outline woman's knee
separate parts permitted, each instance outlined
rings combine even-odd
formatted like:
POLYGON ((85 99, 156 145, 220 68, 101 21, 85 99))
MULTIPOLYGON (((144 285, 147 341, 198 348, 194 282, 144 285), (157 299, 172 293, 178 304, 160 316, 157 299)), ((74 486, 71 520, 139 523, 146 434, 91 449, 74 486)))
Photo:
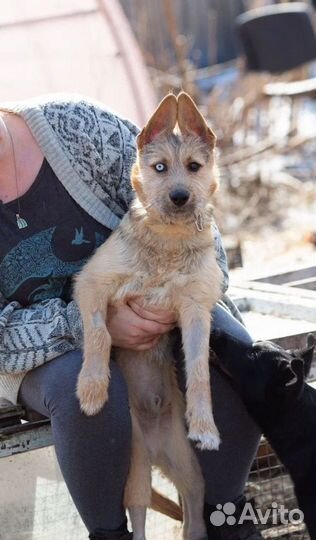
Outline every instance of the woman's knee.
MULTIPOLYGON (((247 345, 251 344, 253 340, 245 327, 226 309, 220 304, 216 304, 215 308, 213 309, 212 316, 212 323, 211 332, 220 333, 222 332, 247 345)), ((211 345, 212 343, 212 334, 211 336, 211 345)))
POLYGON ((82 351, 76 350, 65 354, 53 360, 31 372, 23 384, 21 394, 24 404, 40 412, 47 411, 47 417, 57 417, 80 424, 89 418, 93 424, 104 421, 107 425, 112 424, 116 429, 130 430, 130 419, 127 386, 118 366, 115 362, 111 360, 109 391, 109 399, 99 414, 94 417, 86 417, 80 409, 79 401, 76 395, 76 388, 78 376, 82 365, 82 351))

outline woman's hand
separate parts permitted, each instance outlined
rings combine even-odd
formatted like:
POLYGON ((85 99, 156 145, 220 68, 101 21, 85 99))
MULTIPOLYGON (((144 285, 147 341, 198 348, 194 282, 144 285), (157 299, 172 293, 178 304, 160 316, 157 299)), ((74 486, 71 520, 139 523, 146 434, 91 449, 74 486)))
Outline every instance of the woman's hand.
POLYGON ((109 306, 107 318, 107 327, 112 339, 112 345, 122 348, 140 351, 148 350, 155 346, 161 335, 170 331, 176 326, 176 316, 173 312, 155 307, 143 308, 140 302, 133 300, 127 304, 115 306, 109 306))

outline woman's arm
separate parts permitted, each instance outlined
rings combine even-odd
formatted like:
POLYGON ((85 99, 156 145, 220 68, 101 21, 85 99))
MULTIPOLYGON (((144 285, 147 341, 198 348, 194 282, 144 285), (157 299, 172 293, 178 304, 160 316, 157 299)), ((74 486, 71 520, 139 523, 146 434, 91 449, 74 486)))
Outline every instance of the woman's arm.
MULTIPOLYGON (((72 300, 68 305, 60 299, 53 299, 34 304, 26 308, 22 308, 18 302, 7 302, 0 293, 0 373, 22 373, 33 369, 71 350, 81 348, 83 336, 81 316, 77 304, 72 300)), ((134 301, 131 307, 126 305, 109 308, 107 324, 114 345, 135 350, 144 350, 153 347, 160 335, 169 331, 174 327, 175 322, 173 313, 155 308, 151 311, 146 311, 134 301)))

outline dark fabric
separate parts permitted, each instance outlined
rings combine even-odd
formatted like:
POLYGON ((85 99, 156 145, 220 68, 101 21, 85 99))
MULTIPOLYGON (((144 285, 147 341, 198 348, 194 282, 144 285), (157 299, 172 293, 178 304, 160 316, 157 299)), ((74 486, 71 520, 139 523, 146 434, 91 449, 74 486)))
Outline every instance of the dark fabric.
POLYGON ((97 529, 89 534, 89 540, 132 540, 134 534, 128 532, 127 525, 127 519, 125 519, 121 526, 114 531, 102 529, 97 529))
POLYGON ((258 71, 267 71, 273 73, 278 73, 295 68, 307 62, 315 60, 316 56, 316 39, 309 11, 305 4, 301 3, 293 5, 289 4, 268 6, 252 10, 238 17, 237 21, 239 37, 246 57, 248 69, 258 71))
POLYGON ((94 533, 89 535, 89 540, 132 540, 133 538, 133 534, 127 531, 123 533, 118 531, 116 532, 111 531, 107 531, 99 529, 94 533))
POLYGON ((111 232, 87 214, 69 195, 45 159, 36 179, 28 191, 19 199, 21 215, 29 224, 25 229, 18 229, 16 219, 18 208, 17 200, 0 205, 0 274, 1 292, 9 301, 16 300, 23 306, 53 298, 60 298, 68 303, 71 299, 71 290, 72 276, 78 272, 97 247, 104 242, 111 232))
POLYGON ((212 336, 212 347, 220 359, 220 362, 231 375, 232 383, 242 398, 250 414, 262 431, 292 478, 299 506, 304 514, 304 518, 312 540, 316 540, 316 390, 304 382, 305 373, 304 364, 310 365, 314 346, 308 346, 300 351, 285 351, 271 342, 259 342, 249 347, 233 338, 222 329, 212 336))

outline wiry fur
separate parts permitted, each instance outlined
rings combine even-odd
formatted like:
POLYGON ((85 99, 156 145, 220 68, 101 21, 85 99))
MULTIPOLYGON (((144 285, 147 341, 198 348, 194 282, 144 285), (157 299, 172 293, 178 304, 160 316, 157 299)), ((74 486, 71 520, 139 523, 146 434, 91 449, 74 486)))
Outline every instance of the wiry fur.
MULTIPOLYGON (((210 223, 212 214, 211 197, 217 185, 214 157, 215 137, 189 97, 183 92, 177 97, 170 95, 164 99, 138 138, 138 157, 132 173, 132 183, 136 193, 135 202, 117 229, 86 265, 77 278, 75 289, 75 297, 79 305, 84 325, 84 361, 78 382, 77 392, 83 412, 96 415, 108 398, 109 366, 111 338, 105 324, 108 304, 126 303, 133 298, 141 298, 145 306, 157 305, 176 312, 182 333, 186 372, 186 416, 188 427, 188 436, 202 448, 218 448, 219 436, 214 422, 211 401, 209 373, 209 340, 211 320, 210 312, 221 294, 221 272, 216 262, 210 223), (188 201, 183 207, 175 207, 168 194, 175 188, 185 188, 191 194, 188 201), (168 166, 168 171, 159 174, 153 166, 160 161, 168 166), (196 173, 187 169, 190 162, 197 162, 202 166, 196 173), (181 134, 173 133, 177 120, 181 134)), ((132 456, 129 476, 125 492, 125 503, 130 512, 135 540, 144 540, 145 508, 151 504, 151 465, 157 465, 175 484, 182 496, 184 519, 183 537, 187 540, 201 540, 207 536, 202 517, 204 490, 200 468, 188 441, 184 421, 185 408, 174 374, 169 336, 164 335, 154 349, 144 352, 118 349, 114 352, 127 381, 133 426, 132 456)))

